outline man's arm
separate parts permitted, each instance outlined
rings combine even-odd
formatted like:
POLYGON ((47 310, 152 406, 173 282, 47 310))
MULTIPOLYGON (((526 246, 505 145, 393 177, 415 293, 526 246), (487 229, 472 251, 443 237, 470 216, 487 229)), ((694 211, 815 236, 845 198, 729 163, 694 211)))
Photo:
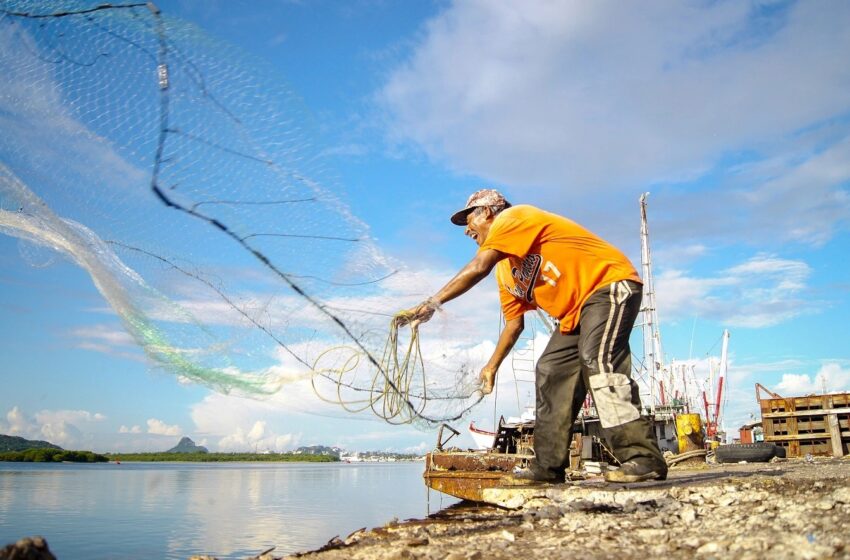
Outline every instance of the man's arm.
POLYGON ((494 352, 487 364, 482 369, 480 373, 480 377, 482 384, 481 390, 484 395, 489 394, 492 390, 495 383, 496 374, 502 362, 508 354, 513 348, 520 335, 524 329, 524 318, 521 314, 518 318, 508 320, 498 339, 494 352))
POLYGON ((470 289, 489 274, 495 265, 501 260, 505 258, 505 254, 493 249, 486 249, 477 253, 475 257, 460 271, 440 290, 432 298, 439 304, 445 303, 461 295, 470 289))
POLYGON ((423 322, 428 321, 439 306, 461 295, 466 292, 488 275, 493 268, 498 262, 506 257, 505 253, 492 249, 486 249, 481 251, 442 288, 434 295, 416 307, 401 313, 397 320, 401 324, 414 321, 423 322))

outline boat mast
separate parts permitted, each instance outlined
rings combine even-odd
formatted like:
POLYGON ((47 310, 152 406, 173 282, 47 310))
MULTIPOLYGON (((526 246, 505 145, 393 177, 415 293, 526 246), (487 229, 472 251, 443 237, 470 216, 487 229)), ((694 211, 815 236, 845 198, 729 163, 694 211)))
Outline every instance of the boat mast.
POLYGON ((728 364, 728 346, 730 335, 728 329, 724 329, 719 370, 719 376, 717 389, 715 397, 715 435, 719 428, 721 420, 722 410, 723 388, 727 374, 728 364))
POLYGON ((646 211, 648 192, 641 195, 640 199, 641 219, 641 261, 644 286, 642 314, 643 318, 642 328, 644 343, 644 363, 649 379, 651 410, 655 412, 656 402, 656 388, 658 384, 658 374, 663 368, 663 358, 657 314, 654 284, 652 272, 647 215, 646 211))
POLYGON ((728 329, 724 329, 722 337, 722 347, 720 360, 718 366, 717 384, 715 387, 714 378, 714 371, 713 360, 709 358, 709 365, 710 371, 708 391, 710 395, 711 400, 709 403, 709 398, 704 391, 703 396, 706 412, 706 435, 710 438, 717 436, 720 425, 722 414, 722 408, 723 390, 728 367, 728 344, 730 336, 728 329))

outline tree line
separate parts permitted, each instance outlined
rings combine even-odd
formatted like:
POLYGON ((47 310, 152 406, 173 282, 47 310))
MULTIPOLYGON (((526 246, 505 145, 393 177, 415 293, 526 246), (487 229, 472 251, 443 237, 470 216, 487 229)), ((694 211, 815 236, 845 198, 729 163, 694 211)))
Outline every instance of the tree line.
POLYGON ((107 462, 110 460, 106 456, 89 451, 73 451, 50 448, 37 448, 20 451, 8 451, 0 452, 0 461, 17 462, 71 462, 88 463, 107 462))

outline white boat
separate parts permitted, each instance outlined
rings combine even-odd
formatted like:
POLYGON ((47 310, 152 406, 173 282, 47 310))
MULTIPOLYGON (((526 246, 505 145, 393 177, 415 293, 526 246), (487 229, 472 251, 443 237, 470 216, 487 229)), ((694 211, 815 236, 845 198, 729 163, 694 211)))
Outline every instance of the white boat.
POLYGON ((471 421, 468 430, 475 444, 475 449, 480 450, 487 450, 493 447, 496 434, 493 432, 478 428, 475 426, 474 421, 471 421))
MULTIPOLYGON (((486 450, 490 449, 494 446, 495 440, 496 432, 490 431, 477 427, 472 420, 468 428, 470 434, 476 445, 476 450, 486 450)), ((506 421, 503 417, 499 423, 500 425, 513 426, 517 426, 522 424, 533 423, 535 419, 535 411, 533 407, 527 407, 520 416, 511 416, 506 421)))

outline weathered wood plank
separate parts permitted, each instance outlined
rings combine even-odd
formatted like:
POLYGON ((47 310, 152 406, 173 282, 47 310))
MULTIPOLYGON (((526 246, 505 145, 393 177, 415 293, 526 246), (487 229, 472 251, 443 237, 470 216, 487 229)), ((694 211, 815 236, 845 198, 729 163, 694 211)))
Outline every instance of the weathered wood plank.
POLYGON ((850 408, 842 408, 838 409, 826 409, 808 410, 788 412, 771 412, 762 414, 763 419, 772 419, 798 417, 811 416, 818 416, 844 414, 850 414, 850 408))
MULTIPOLYGON (((765 437, 765 441, 769 442, 786 441, 815 440, 816 439, 827 440, 831 439, 831 435, 828 433, 817 433, 815 434, 803 434, 781 435, 765 437)), ((850 431, 846 431, 844 432, 840 432, 841 438, 850 438, 850 431)))
POLYGON ((842 439, 842 433, 839 426, 838 417, 835 413, 828 416, 828 421, 830 428, 833 457, 843 457, 844 455, 842 439))

